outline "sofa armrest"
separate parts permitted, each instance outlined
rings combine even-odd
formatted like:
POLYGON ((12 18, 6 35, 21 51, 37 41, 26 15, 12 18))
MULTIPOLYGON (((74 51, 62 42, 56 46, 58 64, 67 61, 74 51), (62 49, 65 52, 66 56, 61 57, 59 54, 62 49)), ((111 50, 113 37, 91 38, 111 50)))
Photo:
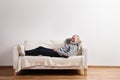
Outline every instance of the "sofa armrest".
POLYGON ((89 68, 88 67, 88 65, 87 61, 88 63, 87 58, 87 49, 86 48, 82 48, 82 55, 84 56, 83 60, 84 58, 84 63, 83 64, 85 69, 89 68))
POLYGON ((17 67, 18 62, 19 58, 19 55, 17 50, 17 46, 16 45, 13 49, 13 69, 16 69, 17 67))

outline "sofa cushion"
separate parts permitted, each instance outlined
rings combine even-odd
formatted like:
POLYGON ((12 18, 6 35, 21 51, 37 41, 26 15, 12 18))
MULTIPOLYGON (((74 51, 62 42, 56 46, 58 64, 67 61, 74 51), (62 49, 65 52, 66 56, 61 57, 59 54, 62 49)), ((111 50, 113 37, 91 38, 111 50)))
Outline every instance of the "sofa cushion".
POLYGON ((48 48, 53 48, 53 45, 50 40, 42 40, 40 41, 24 41, 24 44, 25 50, 30 50, 36 48, 40 46, 48 48))
POLYGON ((55 57, 41 56, 23 56, 25 57, 20 57, 21 61, 20 63, 23 65, 19 65, 23 67, 21 68, 31 67, 40 65, 41 66, 56 66, 60 67, 71 66, 81 66, 81 65, 83 62, 83 56, 72 56, 68 58, 59 58, 55 57))
POLYGON ((63 46, 64 44, 64 40, 51 40, 51 44, 53 45, 53 48, 59 48, 63 46))
POLYGON ((64 44, 64 40, 41 40, 37 41, 24 41, 24 44, 25 50, 30 50, 40 46, 48 48, 52 48, 50 49, 55 48, 59 48, 63 46, 64 44))

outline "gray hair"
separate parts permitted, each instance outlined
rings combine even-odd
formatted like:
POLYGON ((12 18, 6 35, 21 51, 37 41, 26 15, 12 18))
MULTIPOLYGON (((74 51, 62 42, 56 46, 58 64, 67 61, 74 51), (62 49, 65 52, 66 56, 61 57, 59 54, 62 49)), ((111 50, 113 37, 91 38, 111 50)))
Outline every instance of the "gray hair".
POLYGON ((78 38, 78 42, 81 42, 80 38, 78 34, 74 34, 73 36, 76 36, 78 38))

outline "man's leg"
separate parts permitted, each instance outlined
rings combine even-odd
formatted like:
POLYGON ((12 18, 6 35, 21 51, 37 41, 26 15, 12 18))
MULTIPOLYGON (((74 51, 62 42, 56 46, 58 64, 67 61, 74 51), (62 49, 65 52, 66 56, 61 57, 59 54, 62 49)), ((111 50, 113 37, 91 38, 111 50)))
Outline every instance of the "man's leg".
POLYGON ((45 48, 43 47, 39 47, 34 49, 26 51, 25 50, 25 55, 34 56, 36 56, 40 55, 54 57, 60 57, 57 52, 56 52, 51 49, 45 48))
POLYGON ((60 57, 57 52, 56 52, 51 49, 45 48, 43 47, 39 47, 39 54, 40 54, 44 56, 56 57, 60 57))
POLYGON ((31 50, 29 50, 25 51, 25 55, 32 56, 38 56, 39 54, 39 47, 31 50))

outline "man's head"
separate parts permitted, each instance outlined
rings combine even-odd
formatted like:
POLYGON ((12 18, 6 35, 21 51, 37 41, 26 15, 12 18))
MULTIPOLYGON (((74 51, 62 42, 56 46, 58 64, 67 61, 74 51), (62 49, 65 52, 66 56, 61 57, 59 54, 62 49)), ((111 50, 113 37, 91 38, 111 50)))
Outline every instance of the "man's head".
POLYGON ((80 39, 79 36, 75 34, 75 35, 72 36, 72 42, 77 43, 81 40, 80 39))

